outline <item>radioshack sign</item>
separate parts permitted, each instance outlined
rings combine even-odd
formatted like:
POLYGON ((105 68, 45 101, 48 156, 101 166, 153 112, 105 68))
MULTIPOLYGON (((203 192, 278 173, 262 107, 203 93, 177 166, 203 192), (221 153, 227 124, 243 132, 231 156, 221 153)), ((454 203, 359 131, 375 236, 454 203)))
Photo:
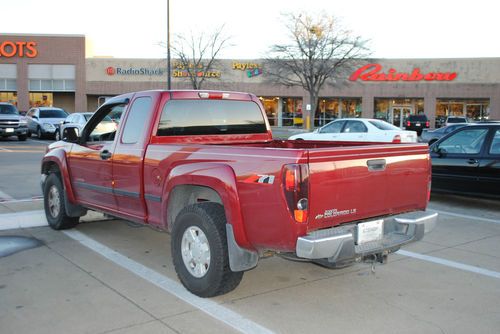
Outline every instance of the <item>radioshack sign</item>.
POLYGON ((395 81, 453 81, 457 76, 457 72, 432 72, 422 73, 420 68, 414 68, 410 73, 400 72, 391 67, 388 71, 383 71, 382 65, 374 63, 375 64, 368 64, 356 70, 349 78, 350 81, 355 81, 359 80, 364 81, 390 82, 395 81))
POLYGON ((0 43, 0 57, 4 58, 21 57, 34 58, 38 56, 38 51, 36 47, 38 43, 31 41, 13 41, 7 40, 0 43))
POLYGON ((118 67, 107 67, 105 70, 106 74, 110 76, 117 75, 123 75, 154 76, 161 76, 165 74, 168 70, 160 68, 152 68, 142 67, 138 68, 130 67, 126 68, 118 67))

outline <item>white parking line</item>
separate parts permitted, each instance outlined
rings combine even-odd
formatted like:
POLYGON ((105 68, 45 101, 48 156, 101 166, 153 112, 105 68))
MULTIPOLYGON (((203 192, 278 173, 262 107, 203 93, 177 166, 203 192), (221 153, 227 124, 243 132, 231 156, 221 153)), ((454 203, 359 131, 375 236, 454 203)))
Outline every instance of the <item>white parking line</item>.
POLYGON ((493 219, 480 217, 467 215, 455 213, 447 211, 445 211, 429 208, 429 210, 442 214, 461 218, 470 219, 473 221, 482 221, 491 223, 500 224, 500 219, 493 219))
POLYGON ((6 201, 11 201, 15 199, 6 193, 0 190, 0 202, 1 200, 6 201))
POLYGON ((16 213, 0 214, 0 230, 6 230, 24 228, 38 227, 43 226, 47 226, 48 224, 46 220, 45 215, 43 210, 37 210, 33 211, 25 211, 16 213))
POLYGON ((400 250, 395 253, 402 255, 413 258, 446 266, 466 271, 475 273, 494 278, 500 279, 500 272, 493 271, 482 268, 461 263, 444 259, 412 252, 407 251, 403 250, 400 250))
POLYGON ((41 143, 47 145, 51 143, 52 142, 48 142, 39 140, 30 139, 30 141, 38 143, 41 143))
POLYGON ((2 151, 9 152, 13 152, 11 150, 0 147, 0 150, 2 151))
POLYGON ((63 231, 69 237, 79 242, 83 245, 118 265, 122 267, 171 294, 216 319, 220 320, 234 329, 242 333, 274 333, 268 329, 211 300, 198 297, 187 291, 182 285, 171 279, 137 262, 132 260, 100 243, 80 232, 75 230, 63 231))

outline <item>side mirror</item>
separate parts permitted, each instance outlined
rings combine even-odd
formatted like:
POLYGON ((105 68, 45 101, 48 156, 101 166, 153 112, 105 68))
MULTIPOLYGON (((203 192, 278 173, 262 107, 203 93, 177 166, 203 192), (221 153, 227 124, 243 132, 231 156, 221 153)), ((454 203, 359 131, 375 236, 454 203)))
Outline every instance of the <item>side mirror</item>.
POLYGON ((432 151, 437 154, 438 154, 439 157, 442 157, 446 155, 446 150, 441 148, 437 145, 435 145, 432 147, 432 151))
POLYGON ((74 127, 70 126, 65 128, 64 127, 62 137, 64 141, 68 142, 75 143, 78 141, 79 137, 79 131, 78 127, 74 127))

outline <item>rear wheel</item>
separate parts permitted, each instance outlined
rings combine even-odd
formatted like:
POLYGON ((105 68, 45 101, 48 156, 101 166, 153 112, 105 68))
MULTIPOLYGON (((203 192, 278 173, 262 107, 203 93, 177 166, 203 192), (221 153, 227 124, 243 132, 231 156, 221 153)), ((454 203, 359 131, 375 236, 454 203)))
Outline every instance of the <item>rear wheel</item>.
POLYGON ((19 141, 26 141, 27 137, 27 135, 19 135, 18 138, 19 141))
POLYGON ((433 144, 433 143, 437 141, 437 139, 431 139, 428 143, 429 146, 433 144))
POLYGON ((80 217, 70 217, 66 214, 65 203, 65 193, 59 176, 55 173, 51 173, 46 180, 44 188, 44 204, 45 214, 50 227, 56 230, 66 229, 71 228, 77 225, 80 217))
POLYGON ((192 293, 201 297, 211 297, 224 294, 236 288, 242 279, 243 272, 234 272, 230 270, 226 233, 226 220, 223 206, 212 202, 207 202, 186 206, 178 215, 172 229, 172 235, 171 250, 175 269, 182 284, 192 293))

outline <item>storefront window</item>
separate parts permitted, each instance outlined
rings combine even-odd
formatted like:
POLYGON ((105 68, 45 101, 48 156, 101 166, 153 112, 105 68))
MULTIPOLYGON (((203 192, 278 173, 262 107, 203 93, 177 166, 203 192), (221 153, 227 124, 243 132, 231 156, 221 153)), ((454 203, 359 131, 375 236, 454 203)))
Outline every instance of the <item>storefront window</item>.
POLYGON ((5 102, 13 104, 17 106, 17 93, 15 92, 0 92, 0 102, 5 102))
POLYGON ((323 125, 335 119, 340 118, 350 118, 361 117, 361 98, 320 98, 316 112, 314 126, 318 127, 323 125))
POLYGON ((280 98, 278 97, 259 97, 262 103, 268 119, 271 126, 277 126, 278 124, 278 103, 280 98))
POLYGON ((303 121, 302 104, 302 98, 282 98, 282 126, 289 126, 302 127, 304 120, 303 121))
POLYGON ((436 128, 442 126, 448 116, 466 116, 471 121, 489 120, 489 99, 438 99, 436 109, 436 122, 435 124, 436 128))
POLYGON ((53 106, 53 94, 51 93, 31 93, 29 94, 30 102, 29 100, 30 105, 30 109, 32 107, 48 107, 53 106))

